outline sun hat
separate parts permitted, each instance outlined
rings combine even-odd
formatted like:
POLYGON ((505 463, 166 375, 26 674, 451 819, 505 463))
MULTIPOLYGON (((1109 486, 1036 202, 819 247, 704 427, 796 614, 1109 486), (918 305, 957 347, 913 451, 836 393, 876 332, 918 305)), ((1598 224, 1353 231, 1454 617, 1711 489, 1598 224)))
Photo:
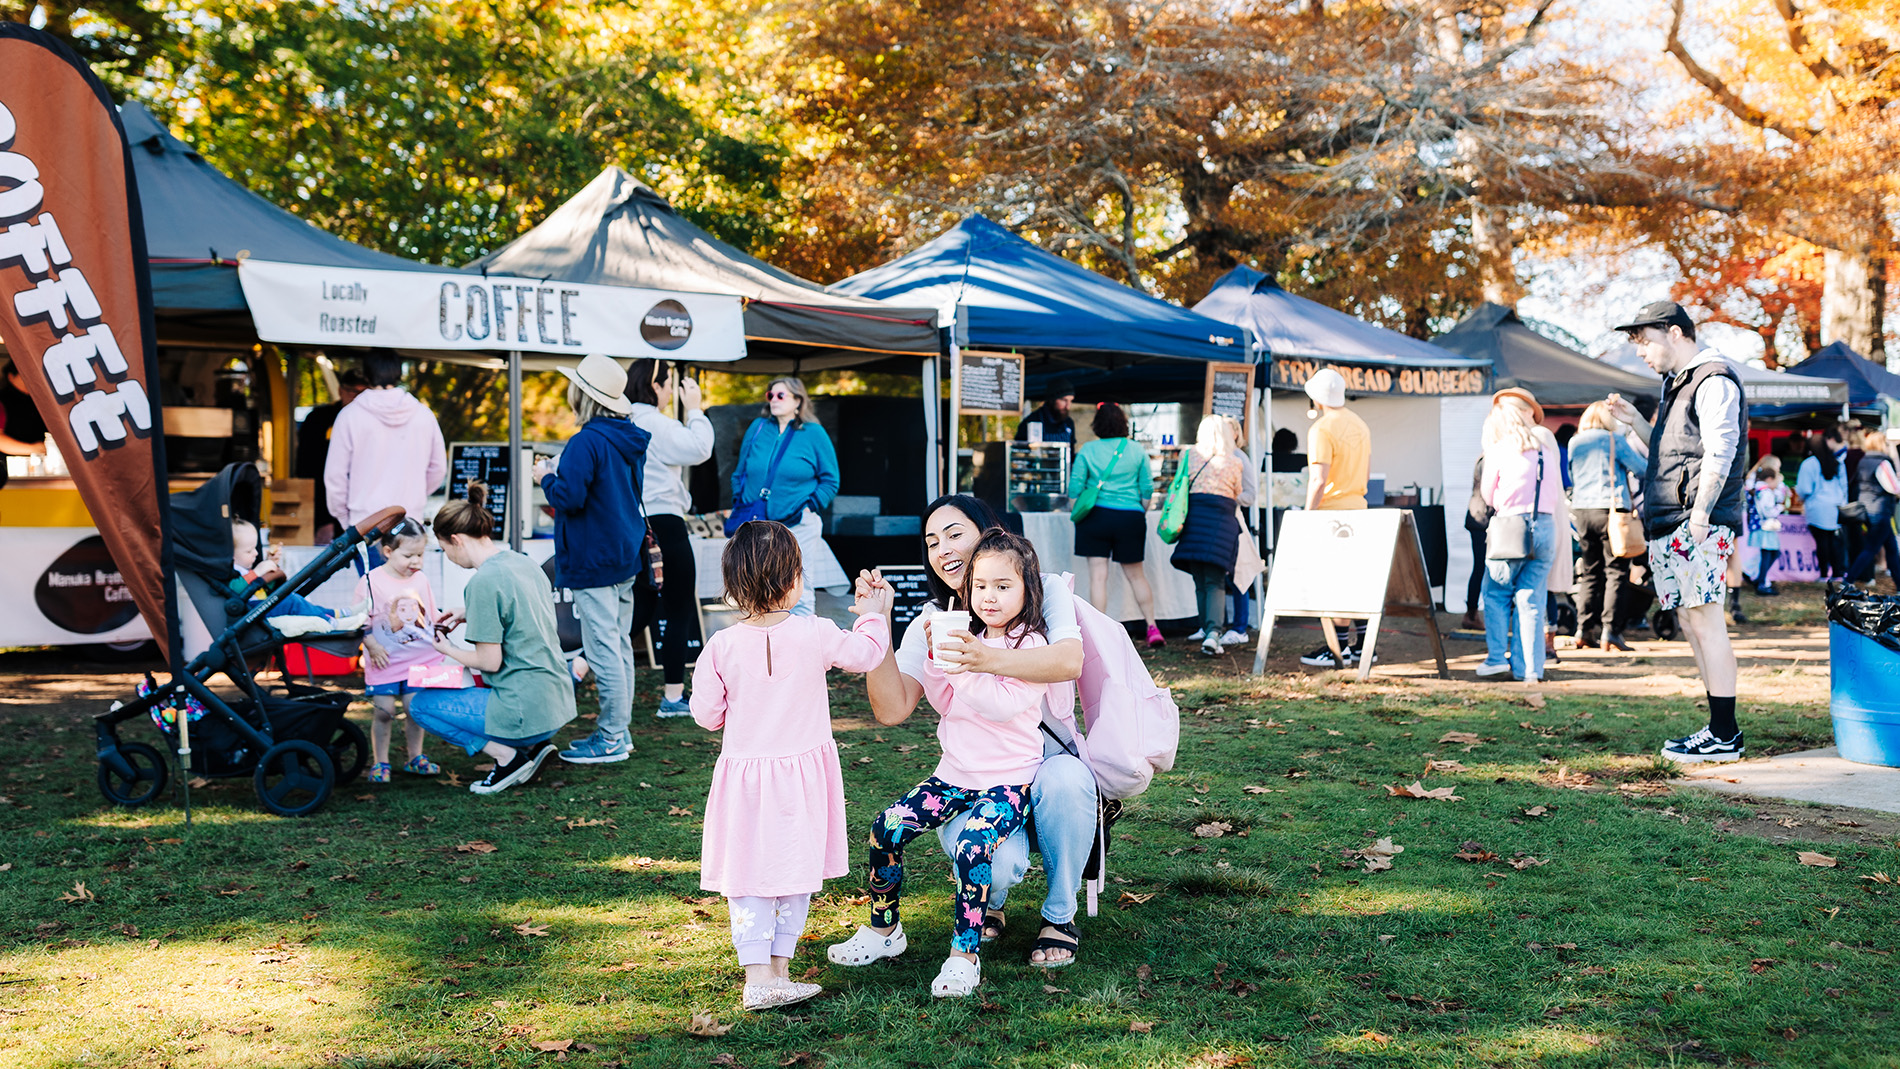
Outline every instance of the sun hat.
POLYGON ((1331 408, 1342 408, 1345 403, 1346 382, 1339 372, 1331 368, 1324 368, 1314 373, 1305 384, 1304 391, 1311 400, 1317 404, 1331 408))
POLYGON ((1544 409, 1529 390, 1519 387, 1513 387, 1500 390, 1492 395, 1492 404, 1494 408, 1504 397, 1511 397, 1521 400, 1531 409, 1534 422, 1541 427, 1544 423, 1545 419, 1544 409))
POLYGON ((560 367, 559 371, 581 389, 584 393, 609 411, 619 415, 629 415, 633 405, 625 396, 627 371, 613 358, 600 354, 589 354, 574 368, 560 367))

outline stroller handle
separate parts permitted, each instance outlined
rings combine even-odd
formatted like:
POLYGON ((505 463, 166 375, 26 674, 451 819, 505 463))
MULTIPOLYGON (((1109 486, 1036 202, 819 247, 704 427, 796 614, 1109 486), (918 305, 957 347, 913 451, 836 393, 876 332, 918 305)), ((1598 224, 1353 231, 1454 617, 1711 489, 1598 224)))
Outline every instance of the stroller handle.
POLYGON ((376 513, 355 525, 355 531, 366 540, 374 535, 391 528, 406 516, 406 510, 400 506, 391 506, 376 513))

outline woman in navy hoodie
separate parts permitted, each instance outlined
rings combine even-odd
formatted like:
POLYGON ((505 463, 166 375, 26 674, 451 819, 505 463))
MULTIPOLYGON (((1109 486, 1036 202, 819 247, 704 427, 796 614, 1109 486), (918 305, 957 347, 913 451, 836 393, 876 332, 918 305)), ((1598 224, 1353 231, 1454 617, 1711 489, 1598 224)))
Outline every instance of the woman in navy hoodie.
POLYGON ((837 495, 840 483, 838 462, 833 444, 817 420, 805 385, 797 378, 779 378, 768 385, 766 411, 745 432, 732 476, 733 507, 764 498, 765 518, 787 525, 801 546, 805 568, 803 589, 793 612, 809 615, 814 611, 814 574, 835 575, 843 583, 842 572, 822 536, 822 522, 818 514, 837 495))
POLYGON ((634 612, 634 584, 643 568, 644 517, 640 509, 642 471, 650 434, 627 420, 633 404, 625 397, 627 374, 616 360, 597 354, 586 356, 576 369, 560 369, 570 380, 567 399, 582 424, 555 462, 538 461, 533 472, 555 514, 556 584, 569 590, 582 634, 584 656, 595 674, 600 701, 596 732, 559 753, 563 761, 586 764, 616 762, 628 758, 634 671, 631 635, 634 612))

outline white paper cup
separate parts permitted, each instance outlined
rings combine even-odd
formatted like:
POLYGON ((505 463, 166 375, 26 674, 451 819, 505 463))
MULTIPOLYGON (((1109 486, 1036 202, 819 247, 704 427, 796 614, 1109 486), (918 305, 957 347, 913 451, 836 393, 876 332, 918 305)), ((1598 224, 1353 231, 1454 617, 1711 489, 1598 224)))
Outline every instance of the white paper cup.
MULTIPOLYGON (((940 610, 932 616, 930 622, 933 652, 942 649, 949 644, 949 637, 952 632, 969 631, 972 619, 971 613, 966 610, 940 610)), ((942 666, 946 672, 962 672, 962 666, 945 662, 942 666)))

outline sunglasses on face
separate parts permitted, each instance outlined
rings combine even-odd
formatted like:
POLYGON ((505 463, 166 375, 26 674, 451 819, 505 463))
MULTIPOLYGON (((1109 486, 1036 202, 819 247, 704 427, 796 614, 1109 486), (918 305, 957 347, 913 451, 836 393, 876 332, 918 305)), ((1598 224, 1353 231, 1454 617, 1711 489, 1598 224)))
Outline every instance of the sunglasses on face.
POLYGON ((768 400, 782 400, 791 399, 793 395, 784 391, 771 391, 766 395, 768 400))

